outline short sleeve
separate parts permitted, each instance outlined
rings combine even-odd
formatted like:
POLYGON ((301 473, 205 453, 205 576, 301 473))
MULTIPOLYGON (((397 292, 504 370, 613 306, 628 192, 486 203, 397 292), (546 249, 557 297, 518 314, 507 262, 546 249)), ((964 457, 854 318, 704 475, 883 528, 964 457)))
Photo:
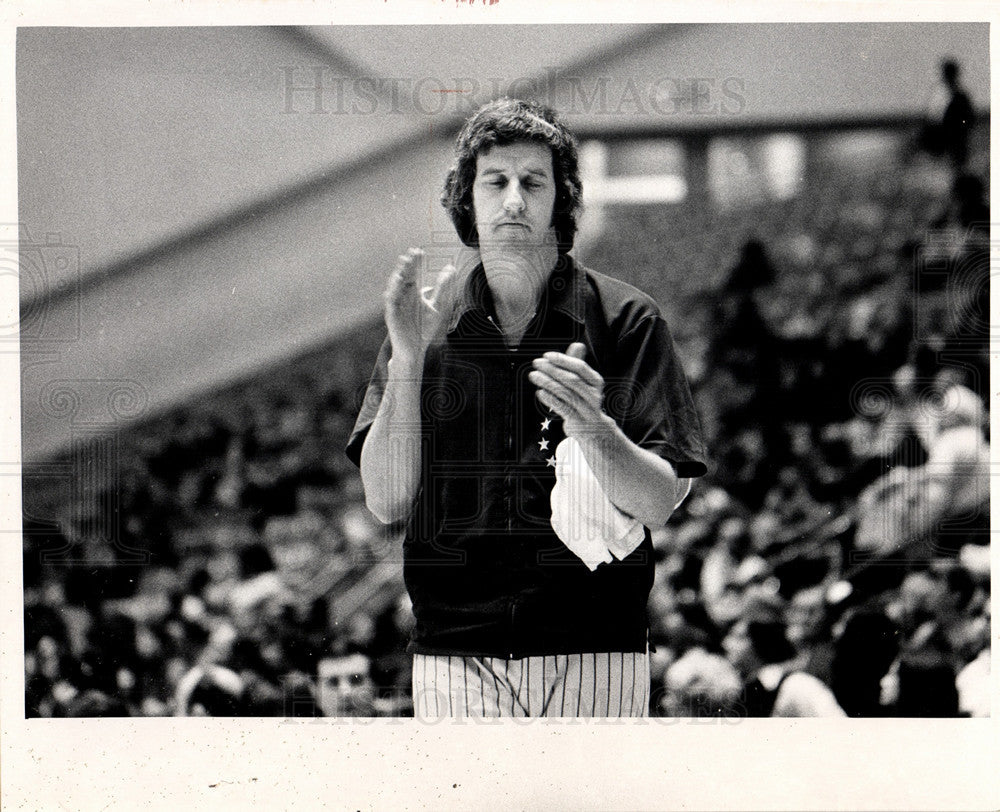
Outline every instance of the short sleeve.
POLYGON ((679 477, 690 478, 703 476, 707 471, 707 455, 700 422, 683 368, 677 356, 672 338, 665 320, 660 315, 652 315, 644 318, 628 330, 618 342, 616 375, 605 381, 605 406, 609 415, 616 419, 625 434, 641 447, 648 449, 672 463, 679 477))
POLYGON ((360 467, 361 452, 369 429, 376 416, 380 406, 388 377, 388 363, 391 351, 391 345, 387 337, 381 347, 362 402, 360 410, 348 440, 345 450, 347 456, 355 465, 360 467))

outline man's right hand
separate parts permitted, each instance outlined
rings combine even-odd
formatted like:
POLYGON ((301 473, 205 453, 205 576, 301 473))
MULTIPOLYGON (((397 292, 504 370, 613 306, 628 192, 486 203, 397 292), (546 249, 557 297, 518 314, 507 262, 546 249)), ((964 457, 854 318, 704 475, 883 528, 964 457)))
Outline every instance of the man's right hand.
POLYGON ((435 285, 422 288, 418 287, 418 272, 425 253, 419 248, 411 248, 399 257, 384 292, 385 319, 392 348, 393 359, 413 364, 422 359, 427 347, 442 336, 454 307, 458 273, 452 265, 447 265, 440 273, 435 285))

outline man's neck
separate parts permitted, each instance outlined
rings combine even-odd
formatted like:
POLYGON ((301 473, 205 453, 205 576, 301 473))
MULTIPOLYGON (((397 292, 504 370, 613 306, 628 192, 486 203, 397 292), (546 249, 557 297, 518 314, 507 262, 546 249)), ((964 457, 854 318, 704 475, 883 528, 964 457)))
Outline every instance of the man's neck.
POLYGON ((481 259, 503 333, 516 344, 519 340, 536 310, 549 277, 557 261, 558 255, 555 245, 514 251, 505 247, 481 250, 481 259))

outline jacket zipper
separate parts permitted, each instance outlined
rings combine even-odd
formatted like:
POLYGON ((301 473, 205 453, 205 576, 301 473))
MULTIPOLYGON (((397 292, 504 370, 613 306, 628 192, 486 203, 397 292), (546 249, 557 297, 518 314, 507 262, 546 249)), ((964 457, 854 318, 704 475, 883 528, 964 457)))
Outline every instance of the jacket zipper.
MULTIPOLYGON (((514 463, 513 452, 513 433, 512 424, 515 405, 514 390, 514 383, 515 361, 509 360, 507 367, 507 383, 506 388, 508 395, 504 412, 505 455, 508 466, 508 471, 504 479, 504 507, 506 515, 508 532, 512 531, 512 476, 510 472, 510 466, 514 463)), ((506 347, 506 338, 491 314, 488 319, 494 326, 506 347)), ((510 352, 517 352, 515 348, 510 352)))
MULTIPOLYGON (((514 394, 514 376, 516 363, 509 359, 507 373, 507 390, 508 394, 505 411, 505 452, 508 466, 513 465, 513 438, 512 423, 513 411, 516 405, 514 394)), ((508 532, 512 532, 512 476, 508 467, 508 472, 505 476, 504 508, 506 513, 508 532)), ((512 642, 514 626, 515 603, 512 598, 509 604, 509 628, 512 642)), ((506 347, 506 338, 492 316, 487 316, 488 320, 497 330, 506 347)), ((515 655, 513 651, 509 651, 509 659, 514 659, 515 655)), ((516 348, 510 352, 517 352, 516 348)))

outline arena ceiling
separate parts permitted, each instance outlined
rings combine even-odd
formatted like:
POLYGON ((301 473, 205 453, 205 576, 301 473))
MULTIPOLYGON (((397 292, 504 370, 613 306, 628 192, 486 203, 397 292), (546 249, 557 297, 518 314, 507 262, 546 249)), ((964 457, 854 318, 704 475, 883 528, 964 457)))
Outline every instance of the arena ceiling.
POLYGON ((969 85, 988 98, 988 31, 985 25, 865 25, 844 26, 727 25, 435 26, 292 28, 21 28, 16 43, 23 437, 25 461, 42 459, 65 448, 78 430, 100 431, 149 414, 322 343, 378 313, 381 284, 397 252, 414 243, 443 259, 457 246, 436 199, 455 130, 471 106, 500 94, 547 96, 578 131, 592 134, 919 114, 929 101, 941 55, 961 56, 969 85), (123 387, 134 395, 127 410, 108 409, 109 393, 123 387), (72 409, 59 408, 56 394, 67 389, 77 392, 72 409))

